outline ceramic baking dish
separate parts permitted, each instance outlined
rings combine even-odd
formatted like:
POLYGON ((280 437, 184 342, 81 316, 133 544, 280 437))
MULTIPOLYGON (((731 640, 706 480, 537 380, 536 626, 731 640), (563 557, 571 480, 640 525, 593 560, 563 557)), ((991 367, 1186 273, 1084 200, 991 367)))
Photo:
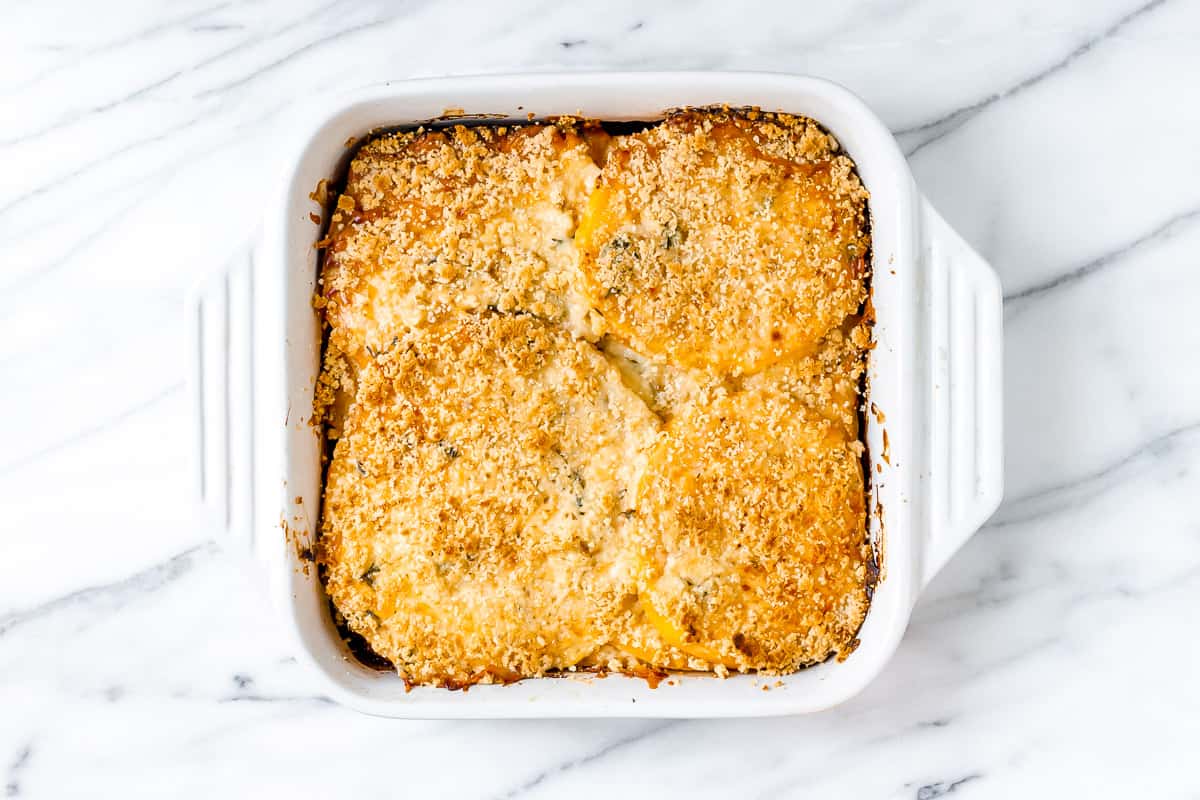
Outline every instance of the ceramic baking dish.
POLYGON ((392 717, 747 716, 808 712, 830 707, 856 694, 882 670, 901 638, 921 588, 996 508, 1002 492, 1001 294, 997 277, 920 195, 897 143, 879 119, 853 94, 825 80, 777 74, 672 72, 564 74, 451 78, 386 83, 349 96, 302 126, 253 248, 200 285, 191 300, 200 502, 204 523, 246 543, 264 565, 298 658, 311 668, 323 693, 362 712, 392 717), (865 431, 871 473, 870 532, 880 558, 882 575, 855 651, 843 662, 832 661, 780 678, 743 675, 724 680, 703 676, 677 676, 653 689, 644 680, 622 676, 550 678, 471 688, 469 692, 421 687, 408 691, 395 675, 363 666, 347 651, 331 619, 329 604, 308 557, 320 514, 320 440, 310 421, 322 333, 311 303, 318 269, 312 192, 320 180, 335 177, 348 158, 347 142, 378 128, 421 123, 455 109, 495 119, 574 114, 611 121, 658 119, 670 108, 712 104, 758 107, 807 115, 827 126, 853 158, 870 195, 874 249, 872 293, 876 314, 865 431))

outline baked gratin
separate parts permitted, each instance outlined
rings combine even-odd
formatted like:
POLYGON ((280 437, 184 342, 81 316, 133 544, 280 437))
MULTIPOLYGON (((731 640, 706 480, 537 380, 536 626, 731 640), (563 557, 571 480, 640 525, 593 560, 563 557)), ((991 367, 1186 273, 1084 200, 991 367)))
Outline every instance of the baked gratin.
POLYGON ((328 327, 316 405, 330 442, 318 552, 320 572, 338 620, 410 683, 456 687, 589 669, 656 676, 668 670, 783 673, 851 651, 870 602, 872 561, 866 523, 860 391, 870 337, 866 308, 870 241, 866 191, 833 137, 806 118, 749 111, 691 110, 629 133, 567 118, 544 124, 423 129, 374 137, 355 154, 329 223, 317 301, 328 327))

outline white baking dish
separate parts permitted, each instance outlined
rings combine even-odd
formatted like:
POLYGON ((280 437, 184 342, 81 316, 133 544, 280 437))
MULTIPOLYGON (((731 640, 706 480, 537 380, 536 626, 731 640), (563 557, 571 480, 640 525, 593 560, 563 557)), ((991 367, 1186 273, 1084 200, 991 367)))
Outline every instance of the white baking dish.
POLYGON ((892 134, 854 95, 827 81, 778 74, 673 72, 497 76, 395 82, 367 89, 322 112, 300 131, 253 251, 198 287, 188 311, 194 324, 201 507, 205 522, 249 543, 266 568, 298 657, 312 668, 325 694, 363 712, 393 717, 746 716, 809 712, 832 706, 859 692, 882 668, 898 645, 919 590, 995 509, 1001 497, 1001 296, 997 277, 921 197, 892 134), (311 303, 318 267, 310 191, 344 167, 347 141, 379 127, 419 123, 452 109, 511 118, 573 114, 608 120, 652 120, 670 108, 713 104, 755 106, 807 115, 825 124, 853 157, 870 195, 874 245, 873 298, 877 319, 869 368, 869 402, 881 415, 868 414, 866 432, 872 474, 871 529, 883 570, 857 649, 842 663, 830 662, 781 678, 679 676, 653 690, 643 680, 621 676, 529 680, 506 686, 476 686, 467 693, 421 687, 408 692, 396 676, 366 668, 350 655, 337 634, 316 572, 301 556, 317 528, 320 496, 319 437, 309 422, 322 333, 311 303))

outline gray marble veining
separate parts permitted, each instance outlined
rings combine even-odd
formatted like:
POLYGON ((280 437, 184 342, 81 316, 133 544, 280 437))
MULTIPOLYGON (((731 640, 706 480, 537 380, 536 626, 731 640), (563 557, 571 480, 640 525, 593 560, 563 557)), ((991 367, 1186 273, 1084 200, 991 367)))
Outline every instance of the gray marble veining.
POLYGON ((1200 584, 1200 524, 1192 508, 1200 489, 1200 329, 1190 317, 1200 290, 1199 6, 1187 0, 973 3, 950 0, 860 0, 841 4, 612 1, 603 8, 564 3, 212 2, 57 2, 23 4, 0 31, 0 409, 7 428, 0 459, 0 781, 6 796, 343 796, 354 793, 511 798, 606 796, 937 798, 1200 796, 1193 757, 1200 735, 1200 654, 1194 609, 1200 584), (359 84, 433 74, 600 68, 723 68, 809 72, 842 82, 864 97, 897 133, 924 193, 1001 274, 1006 292, 1006 504, 923 594, 897 658, 865 693, 831 712, 800 718, 724 721, 399 722, 360 717, 316 695, 276 629, 258 569, 195 526, 187 513, 190 462, 181 299, 195 278, 239 249, 254 230, 274 168, 272 145, 298 108, 359 84))

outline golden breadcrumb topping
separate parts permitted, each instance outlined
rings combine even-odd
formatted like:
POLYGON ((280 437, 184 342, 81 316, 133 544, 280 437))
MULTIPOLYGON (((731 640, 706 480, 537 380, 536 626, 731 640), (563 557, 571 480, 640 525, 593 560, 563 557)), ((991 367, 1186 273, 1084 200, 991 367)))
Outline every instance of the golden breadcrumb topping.
POLYGON ((323 581, 340 618, 409 682, 456 687, 589 668, 652 676, 666 670, 785 672, 852 650, 869 602, 869 549, 858 420, 870 322, 863 319, 869 239, 865 190, 833 139, 807 118, 754 112, 688 111, 633 134, 610 135, 597 126, 564 119, 549 125, 463 127, 389 134, 369 141, 355 155, 331 221, 316 306, 324 313, 329 332, 315 402, 333 446, 325 483, 319 554, 323 581))
POLYGON ((362 368, 326 480, 323 551, 331 597, 348 622, 412 682, 466 682, 481 669, 493 668, 531 676, 574 666, 606 639, 604 613, 632 591, 627 540, 637 483, 660 424, 595 348, 560 328, 526 315, 449 315, 429 328, 411 330, 362 368))
POLYGON ((645 131, 614 140, 576 236, 590 300, 604 318, 608 329, 637 351, 671 363, 734 374, 758 371, 792 353, 811 354, 826 333, 860 308, 866 297, 864 274, 869 241, 866 226, 866 194, 848 157, 838 154, 836 142, 813 122, 794 117, 683 113, 645 131))
POLYGON ((350 165, 345 192, 339 197, 332 219, 323 277, 327 319, 345 352, 356 357, 365 346, 378 351, 387 345, 396 330, 425 324, 450 311, 523 311, 549 320, 583 322, 584 308, 572 306, 578 261, 573 238, 579 215, 599 171, 584 139, 568 125, 560 126, 484 127, 402 133, 375 139, 363 146, 350 165))
POLYGON ((741 670, 791 671, 852 641, 867 609, 866 566, 870 553, 866 538, 861 444, 850 414, 849 427, 811 407, 805 400, 822 389, 804 386, 799 397, 781 383, 713 397, 674 419, 655 448, 638 493, 636 531, 640 547, 639 594, 644 611, 666 642, 697 658, 741 670))

